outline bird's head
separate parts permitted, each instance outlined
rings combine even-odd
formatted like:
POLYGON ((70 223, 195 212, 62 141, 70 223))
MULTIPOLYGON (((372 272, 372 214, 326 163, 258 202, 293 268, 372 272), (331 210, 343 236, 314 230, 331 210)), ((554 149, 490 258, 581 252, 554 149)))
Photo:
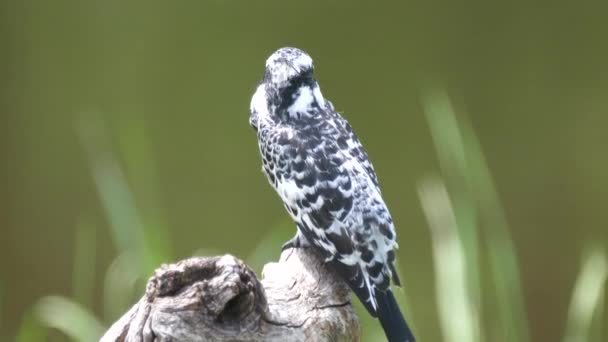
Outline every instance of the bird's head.
POLYGON ((324 107, 325 102, 313 74, 314 68, 312 58, 305 52, 296 48, 286 47, 276 51, 266 61, 264 76, 252 98, 250 122, 255 129, 258 124, 258 120, 266 115, 275 117, 279 119, 300 118, 312 115, 313 111, 324 107))
POLYGON ((287 47, 279 49, 275 52, 266 60, 265 71, 263 82, 270 83, 278 88, 288 86, 295 82, 300 82, 313 81, 313 72, 314 68, 312 58, 305 52, 299 49, 287 47))

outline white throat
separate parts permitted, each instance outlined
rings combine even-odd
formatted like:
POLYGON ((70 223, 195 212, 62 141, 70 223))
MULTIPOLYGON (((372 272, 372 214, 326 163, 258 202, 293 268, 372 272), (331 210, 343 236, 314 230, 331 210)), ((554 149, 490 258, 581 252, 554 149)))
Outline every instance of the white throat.
POLYGON ((291 117, 297 117, 299 114, 306 113, 313 109, 313 106, 315 102, 322 108, 325 106, 325 100, 322 95, 319 86, 315 85, 313 88, 309 87, 302 87, 299 92, 297 97, 293 104, 287 109, 288 113, 291 117))

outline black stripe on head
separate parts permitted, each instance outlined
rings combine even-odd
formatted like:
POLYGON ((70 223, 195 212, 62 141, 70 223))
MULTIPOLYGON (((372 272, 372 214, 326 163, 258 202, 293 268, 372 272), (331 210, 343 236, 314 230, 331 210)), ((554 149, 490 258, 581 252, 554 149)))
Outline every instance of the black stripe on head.
MULTIPOLYGON (((266 83, 267 91, 269 95, 269 105, 276 107, 279 113, 284 111, 292 105, 300 95, 301 90, 306 87, 313 89, 317 86, 314 78, 312 69, 308 69, 293 77, 289 80, 287 85, 277 88, 276 87, 278 86, 270 82, 266 83)), ((265 76, 266 78, 271 76, 265 76)))

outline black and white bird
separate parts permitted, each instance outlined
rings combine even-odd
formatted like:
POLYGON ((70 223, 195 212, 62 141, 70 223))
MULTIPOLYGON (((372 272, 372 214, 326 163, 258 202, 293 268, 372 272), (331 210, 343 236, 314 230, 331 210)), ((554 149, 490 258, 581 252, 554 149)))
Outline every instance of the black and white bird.
POLYGON ((402 315, 390 288, 390 280, 400 287, 400 281, 394 267, 396 243, 396 235, 392 219, 382 198, 377 176, 367 154, 350 125, 323 96, 313 73, 313 61, 307 53, 295 48, 280 48, 267 59, 264 76, 252 98, 250 124, 256 131, 265 174, 297 226, 297 234, 282 247, 311 247, 323 257, 328 265, 347 282, 372 316, 378 318, 390 342, 415 341, 413 336, 402 315))

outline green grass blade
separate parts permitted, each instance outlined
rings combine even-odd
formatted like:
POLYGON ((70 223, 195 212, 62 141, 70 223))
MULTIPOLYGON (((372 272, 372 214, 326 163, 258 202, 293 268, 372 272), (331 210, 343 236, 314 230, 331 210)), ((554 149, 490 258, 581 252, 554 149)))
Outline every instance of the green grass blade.
POLYGON ((529 334, 527 316, 521 282, 516 250, 510 234, 510 230, 493 180, 482 151, 481 146, 469 123, 461 121, 461 128, 464 139, 469 175, 469 181, 473 189, 480 216, 484 223, 485 236, 488 249, 488 257, 497 299, 502 329, 497 335, 503 336, 505 341, 518 341, 525 342, 529 341, 529 334))
MULTIPOLYGON (((104 319, 108 321, 113 321, 129 308, 133 303, 137 282, 144 277, 137 263, 136 257, 134 257, 132 253, 124 252, 114 259, 106 272, 104 283, 103 295, 104 303, 103 307, 104 313, 104 319)), ((149 276, 153 275, 150 272, 149 276)))
POLYGON ((605 289, 606 280, 608 276, 608 261, 605 251, 598 249, 592 249, 584 259, 582 267, 577 279, 569 308, 564 342, 587 342, 591 340, 591 328, 594 312, 600 315, 605 289))
POLYGON ((111 152, 109 138, 102 121, 98 116, 92 114, 82 118, 79 129, 82 144, 85 149, 95 184, 111 228, 112 236, 117 247, 120 252, 133 251, 138 261, 139 267, 149 273, 153 270, 147 263, 147 254, 144 241, 145 237, 142 220, 136 208, 133 196, 129 188, 127 180, 121 169, 119 162, 111 152))
POLYGON ((465 251, 467 274, 467 286, 476 306, 481 307, 481 296, 479 250, 479 240, 477 224, 477 214, 468 175, 469 171, 464 144, 464 139, 461 132, 451 103, 446 93, 437 89, 431 89, 423 94, 423 101, 425 113, 433 141, 435 145, 443 176, 446 180, 446 186, 453 204, 456 223, 462 237, 462 242, 465 246, 465 251))
POLYGON ((445 341, 452 342, 469 341, 473 342, 480 341, 479 328, 479 312, 470 294, 467 284, 467 268, 464 248, 457 224, 452 205, 445 185, 438 179, 429 179, 419 183, 419 197, 431 231, 432 249, 435 266, 437 302, 441 328, 445 341))
POLYGON ((95 231, 94 227, 85 223, 81 223, 76 230, 74 261, 72 276, 72 282, 73 296, 76 301, 90 308, 93 303, 93 290, 95 273, 96 241, 95 231))
POLYGON ((99 339, 103 333, 105 329, 97 319, 87 310, 79 304, 63 297, 57 296, 48 296, 39 300, 34 309, 37 317, 45 326, 59 330, 74 341, 84 342, 95 341, 99 339))
POLYGON ((252 252, 246 258, 247 263, 257 274, 261 275, 262 268, 266 263, 279 261, 277 259, 281 252, 281 246, 287 241, 294 236, 296 232, 296 228, 293 222, 286 220, 282 220, 273 226, 260 241, 252 252))
POLYGON ((123 158, 125 167, 125 173, 129 175, 134 193, 139 195, 137 199, 144 222, 145 243, 147 252, 146 259, 147 269, 151 270, 171 259, 170 238, 166 216, 166 208, 162 200, 158 170, 158 166, 151 141, 149 137, 146 120, 137 115, 138 111, 134 110, 130 115, 121 115, 118 127, 118 133, 119 151, 123 158))
MULTIPOLYGON (((468 176, 469 172, 463 134, 460 130, 452 105, 446 93, 435 87, 423 93, 423 102, 425 114, 437 153, 443 176, 446 181, 446 186, 453 210, 456 226, 464 249, 466 282, 468 295, 477 312, 481 312, 480 242, 476 208, 471 185, 468 176)), ((476 334, 479 339, 482 335, 480 322, 475 325, 480 329, 476 334)))
POLYGON ((447 188, 453 203, 454 213, 465 250, 468 278, 468 287, 476 305, 481 306, 478 219, 483 220, 489 261, 499 312, 498 325, 501 329, 495 335, 504 337, 504 341, 529 341, 527 318, 516 253, 507 222, 493 181, 482 153, 481 147, 470 125, 462 123, 463 119, 457 120, 455 112, 447 94, 441 89, 435 88, 426 92, 423 99, 431 133, 437 149, 442 170, 447 182, 447 188))
POLYGON ((33 310, 28 310, 21 318, 20 324, 18 329, 14 341, 19 342, 46 341, 47 341, 47 328, 41 324, 32 311, 33 310))

